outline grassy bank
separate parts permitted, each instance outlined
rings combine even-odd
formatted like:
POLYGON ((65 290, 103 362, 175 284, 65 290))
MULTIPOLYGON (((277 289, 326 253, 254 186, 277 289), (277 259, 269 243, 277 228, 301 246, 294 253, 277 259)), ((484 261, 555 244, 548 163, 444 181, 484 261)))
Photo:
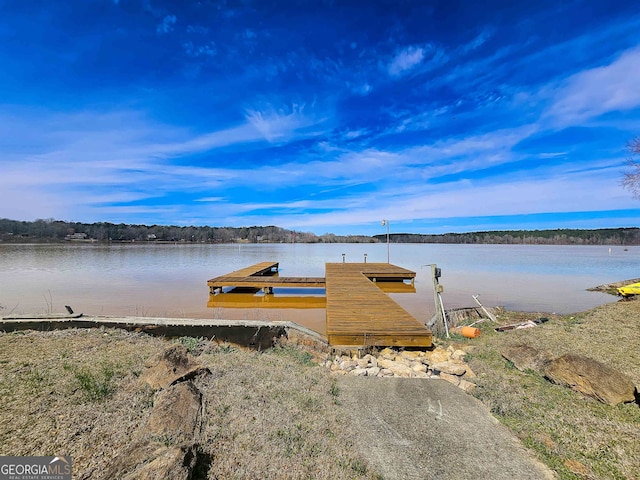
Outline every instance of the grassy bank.
MULTIPOLYGON (((136 431, 148 418, 154 402, 154 392, 139 380, 145 360, 165 347, 168 343, 162 339, 116 330, 64 330, 66 331, 0 333, 0 455, 73 455, 75 479, 97 477, 105 464, 130 442, 136 431)), ((206 418, 201 441, 204 452, 212 459, 208 478, 275 478, 364 479, 377 478, 362 459, 353 453, 352 442, 343 414, 336 406, 338 391, 327 370, 310 362, 310 355, 290 347, 260 353, 189 339, 182 339, 213 373, 196 381, 203 394, 206 418)))
POLYGON ((574 353, 590 357, 619 370, 629 376, 636 385, 640 385, 640 300, 606 305, 587 312, 564 316, 505 313, 500 320, 509 323, 546 316, 550 321, 534 328, 497 333, 493 330, 494 324, 482 324, 482 335, 474 340, 456 339, 461 342, 478 346, 467 359, 479 377, 474 395, 485 403, 499 420, 506 425, 530 448, 563 479, 640 479, 640 409, 637 404, 608 406, 564 387, 552 384, 536 372, 519 372, 499 354, 504 347, 523 343, 539 349, 549 350, 556 356, 567 353, 574 353))

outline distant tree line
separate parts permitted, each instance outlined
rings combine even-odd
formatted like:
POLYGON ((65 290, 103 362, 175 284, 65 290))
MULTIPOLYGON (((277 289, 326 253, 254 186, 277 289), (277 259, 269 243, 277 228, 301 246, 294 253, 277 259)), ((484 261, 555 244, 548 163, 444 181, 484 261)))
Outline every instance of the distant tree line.
MULTIPOLYGON (((306 232, 300 232, 273 226, 234 227, 138 225, 130 224, 115 224, 106 222, 90 223, 69 222, 52 219, 41 219, 30 222, 0 218, 0 241, 17 243, 34 242, 90 241, 107 242, 180 242, 203 243, 386 243, 386 235, 364 236, 359 235, 341 236, 329 233, 322 235, 306 232)), ((576 229, 498 231, 434 234, 391 233, 389 239, 393 243, 492 244, 547 244, 570 245, 640 245, 640 228, 616 228, 612 229, 580 230, 576 229)))
POLYGON ((40 219, 33 221, 19 221, 0 218, 0 242, 50 242, 73 241, 126 242, 182 242, 205 243, 372 243, 377 241, 369 236, 339 236, 332 234, 318 235, 308 232, 300 232, 273 226, 232 227, 186 226, 182 227, 178 226, 115 224, 106 222, 90 223, 69 222, 52 219, 40 219))
MULTIPOLYGON (((426 243, 461 244, 526 244, 549 245, 640 245, 640 228, 615 228, 613 229, 597 229, 593 230, 571 229, 505 231, 495 231, 460 233, 432 234, 414 234, 404 233, 390 234, 389 241, 393 243, 426 243)), ((374 238, 381 242, 386 242, 386 235, 375 235, 374 238)))

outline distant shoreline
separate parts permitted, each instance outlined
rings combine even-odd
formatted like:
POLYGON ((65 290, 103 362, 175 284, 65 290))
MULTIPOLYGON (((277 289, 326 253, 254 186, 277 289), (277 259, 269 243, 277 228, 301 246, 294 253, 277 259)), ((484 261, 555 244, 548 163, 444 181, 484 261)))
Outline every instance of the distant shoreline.
POLYGON ((197 226, 178 226, 115 224, 106 222, 92 223, 69 222, 51 219, 28 222, 0 218, 0 243, 62 243, 66 242, 83 243, 154 243, 217 244, 344 243, 395 243, 462 244, 518 244, 571 245, 640 246, 640 227, 588 229, 508 230, 434 234, 392 232, 378 235, 337 235, 330 233, 319 235, 309 232, 290 230, 275 226, 227 227, 197 226))

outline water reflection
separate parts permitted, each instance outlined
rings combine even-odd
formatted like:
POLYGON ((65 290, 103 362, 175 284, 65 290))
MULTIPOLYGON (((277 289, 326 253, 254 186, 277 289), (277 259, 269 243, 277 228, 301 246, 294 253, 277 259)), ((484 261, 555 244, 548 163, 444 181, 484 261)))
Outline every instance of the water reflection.
POLYGON ((238 292, 234 291, 214 295, 210 295, 207 304, 207 308, 264 308, 287 309, 324 309, 326 306, 326 297, 322 296, 305 296, 281 295, 276 292, 272 294, 260 295, 253 293, 238 292))
POLYGON ((394 281, 390 282, 381 282, 379 281, 375 283, 380 289, 386 293, 416 293, 415 283, 394 281))

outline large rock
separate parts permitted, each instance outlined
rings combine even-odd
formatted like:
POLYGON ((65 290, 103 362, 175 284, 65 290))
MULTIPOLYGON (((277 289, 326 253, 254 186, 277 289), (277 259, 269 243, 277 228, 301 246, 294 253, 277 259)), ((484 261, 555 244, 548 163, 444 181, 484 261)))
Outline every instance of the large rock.
POLYGON ((368 368, 373 367, 377 367, 377 358, 372 355, 368 354, 363 357, 363 360, 365 360, 367 364, 366 367, 368 368))
POLYGON ((441 346, 437 346, 433 351, 427 352, 424 361, 429 365, 430 365, 447 361, 450 359, 450 354, 441 346))
POLYGON ((473 371, 467 364, 466 366, 466 371, 464 375, 464 378, 468 379, 471 378, 477 378, 477 375, 473 371))
POLYGON ((458 362, 452 361, 448 361, 444 362, 438 363, 431 365, 431 367, 434 371, 438 371, 447 374, 460 376, 464 375, 466 371, 466 365, 458 362))
POLYGON ((155 390, 166 388, 181 381, 191 379, 200 374, 209 373, 208 369, 198 362, 190 355, 185 347, 181 345, 173 345, 158 355, 153 357, 146 363, 147 369, 141 376, 141 380, 146 382, 155 390))
POLYGON ((378 360, 378 366, 384 369, 390 370, 394 375, 404 377, 411 377, 413 372, 410 367, 404 364, 395 361, 389 360, 383 358, 378 360))
POLYGON ((438 377, 444 380, 457 386, 459 385, 461 380, 458 376, 441 372, 438 377))
POLYGON ((400 356, 409 360, 410 361, 414 361, 420 358, 425 356, 423 352, 417 351, 401 351, 400 356))
POLYGON ((192 382, 182 382, 160 392, 157 397, 151 414, 143 430, 143 435, 147 435, 153 438, 160 438, 175 444, 187 443, 199 435, 200 427, 202 397, 201 393, 192 382))
POLYGON ((162 480, 167 479, 186 480, 191 478, 197 456, 194 446, 167 446, 159 442, 141 442, 133 445, 125 454, 114 458, 101 474, 97 474, 97 478, 107 480, 118 478, 125 480, 162 480))
POLYGON ((458 386, 460 388, 467 393, 471 393, 476 387, 476 384, 473 383, 463 379, 460 379, 458 386))
POLYGON ((568 386, 575 390, 592 397, 610 405, 635 401, 635 386, 631 379, 622 373, 610 367, 590 358, 576 355, 568 354, 551 361, 545 369, 545 376, 555 383, 568 386))
POLYGON ((397 354, 397 352, 392 349, 388 347, 387 347, 380 351, 379 356, 379 357, 383 357, 389 359, 394 360, 397 354))
POLYGON ((367 376, 374 377, 378 376, 381 371, 380 367, 374 366, 376 367, 371 367, 366 369, 367 373, 367 376))
POLYGON ((197 441, 200 435, 202 395, 191 381, 180 383, 160 392, 157 397, 151 414, 145 425, 139 430, 133 443, 110 461, 104 471, 104 476, 97 477, 106 479, 119 478, 131 480, 136 479, 153 480, 170 479, 190 479, 197 459, 197 441))
POLYGON ((451 359, 453 360, 457 360, 464 361, 465 358, 467 354, 464 350, 458 349, 459 350, 454 350, 454 351, 451 355, 451 359))
POLYGON ((521 371, 530 370, 539 372, 543 372, 547 366, 553 359, 553 355, 547 351, 540 351, 525 344, 521 344, 504 348, 501 353, 504 358, 513 363, 516 368, 521 371))
POLYGON ((424 364, 420 363, 416 363, 412 365, 411 369, 415 372, 421 372, 426 373, 427 371, 427 366, 424 364))

